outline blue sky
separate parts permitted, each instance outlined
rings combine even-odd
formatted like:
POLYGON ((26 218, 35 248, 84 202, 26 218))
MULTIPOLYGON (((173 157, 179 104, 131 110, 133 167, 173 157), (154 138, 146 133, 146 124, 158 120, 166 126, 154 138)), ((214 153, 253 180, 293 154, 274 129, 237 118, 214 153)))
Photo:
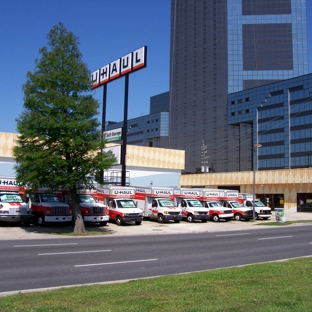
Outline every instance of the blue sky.
MULTIPOLYGON (((15 119, 19 117, 23 110, 23 97, 22 86, 26 81, 26 72, 35 70, 35 59, 41 57, 38 53, 39 48, 47 45, 47 34, 56 23, 62 22, 67 29, 75 34, 79 39, 80 44, 79 48, 83 56, 83 60, 91 72, 145 45, 147 46, 147 67, 129 75, 129 100, 128 117, 133 118, 149 113, 149 107, 150 97, 169 90, 170 17, 170 0, 57 0, 0 0, 0 80, 1 84, 0 101, 0 132, 17 132, 15 119)), ((109 83, 107 89, 107 120, 119 121, 123 120, 124 86, 124 77, 109 83)), ((312 72, 312 0, 307 0, 308 12, 307 17, 309 33, 310 65, 310 72, 312 72)), ((102 103, 102 87, 94 90, 94 97, 102 103)), ((102 113, 100 109, 99 116, 100 121, 102 113)))

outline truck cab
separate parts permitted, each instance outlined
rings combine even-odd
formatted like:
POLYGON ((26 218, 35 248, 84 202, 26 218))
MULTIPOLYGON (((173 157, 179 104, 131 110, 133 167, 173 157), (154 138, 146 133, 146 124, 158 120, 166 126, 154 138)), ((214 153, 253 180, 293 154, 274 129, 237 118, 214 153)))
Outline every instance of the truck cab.
MULTIPOLYGON (((255 218, 257 219, 261 219, 266 220, 270 218, 272 213, 271 212, 271 208, 264 205, 261 201, 256 199, 255 202, 255 218)), ((247 199, 246 201, 245 199, 244 205, 252 209, 253 211, 253 200, 251 200, 247 199)))
POLYGON ((221 202, 216 201, 202 200, 203 205, 208 208, 209 218, 215 222, 217 222, 221 220, 229 221, 231 220, 233 216, 233 212, 231 208, 227 207, 223 207, 220 203, 221 202))
MULTIPOLYGON (((78 200, 84 222, 94 223, 98 223, 102 226, 105 226, 109 220, 109 210, 107 206, 98 202, 94 197, 92 193, 88 191, 79 191, 77 195, 78 195, 78 200)), ((61 201, 62 201, 71 206, 71 201, 69 196, 69 192, 64 190, 59 190, 57 193, 58 197, 61 197, 61 201)))
MULTIPOLYGON (((261 219, 266 220, 270 218, 272 214, 271 209, 271 208, 264 205, 259 199, 255 198, 255 218, 257 219, 261 219)), ((244 205, 244 206, 249 207, 253 212, 253 203, 254 195, 252 194, 244 193, 240 193, 238 199, 238 201, 244 205)))
POLYGON ((222 206, 224 207, 231 208, 233 212, 234 216, 233 216, 235 220, 239 221, 244 220, 248 221, 252 219, 253 219, 253 210, 248 207, 242 205, 242 204, 235 200, 223 200, 225 201, 221 201, 222 206))
POLYGON ((208 213, 208 209, 204 207, 199 199, 198 199, 200 194, 198 190, 189 189, 185 188, 174 188, 173 201, 178 207, 182 209, 182 218, 189 222, 194 222, 195 220, 199 220, 206 223, 209 217, 208 213))
POLYGON ((39 225, 43 225, 46 222, 72 222, 72 210, 69 205, 60 201, 56 194, 50 193, 30 193, 29 203, 32 210, 34 222, 39 225))
POLYGON ((11 223, 21 223, 26 226, 30 225, 32 217, 32 211, 29 207, 29 205, 24 202, 19 192, 15 191, 5 191, 3 188, 0 192, 0 222, 11 223))
POLYGON ((173 193, 173 188, 152 186, 150 187, 136 187, 135 196, 135 200, 137 203, 138 208, 142 209, 144 218, 145 217, 156 220, 160 223, 171 221, 178 223, 182 220, 182 210, 176 206, 170 198, 173 193))
POLYGON ((98 185, 97 188, 97 195, 96 195, 100 202, 102 201, 104 205, 108 206, 109 212, 109 220, 116 222, 117 225, 122 225, 128 222, 135 222, 136 225, 140 225, 143 219, 143 214, 141 209, 137 208, 136 204, 133 199, 135 195, 135 188, 133 187, 122 186, 104 185, 98 185))

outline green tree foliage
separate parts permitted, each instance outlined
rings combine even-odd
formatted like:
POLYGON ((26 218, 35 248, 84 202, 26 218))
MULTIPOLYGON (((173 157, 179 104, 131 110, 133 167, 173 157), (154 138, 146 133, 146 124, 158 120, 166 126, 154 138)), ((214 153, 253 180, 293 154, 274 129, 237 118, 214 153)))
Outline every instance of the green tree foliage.
POLYGON ((34 189, 45 186, 51 190, 55 190, 61 187, 69 189, 72 203, 75 223, 74 232, 79 233, 84 232, 85 228, 77 198, 77 189, 91 189, 93 185, 91 177, 96 177, 101 170, 108 169, 115 160, 112 153, 102 153, 103 144, 101 136, 100 125, 96 117, 98 113, 99 104, 91 95, 91 85, 89 72, 86 66, 82 61, 82 55, 78 48, 78 39, 71 32, 67 31, 62 23, 57 23, 47 35, 49 50, 46 46, 39 50, 41 57, 37 60, 34 72, 27 72, 27 80, 23 87, 24 95, 24 110, 17 120, 17 128, 19 135, 13 152, 16 159, 16 166, 17 180, 34 189))

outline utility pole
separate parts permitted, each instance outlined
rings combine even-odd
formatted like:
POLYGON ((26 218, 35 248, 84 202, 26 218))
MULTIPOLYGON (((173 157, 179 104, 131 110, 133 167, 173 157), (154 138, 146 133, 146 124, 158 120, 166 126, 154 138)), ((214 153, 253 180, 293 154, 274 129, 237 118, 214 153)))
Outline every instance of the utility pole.
POLYGON ((202 164, 201 168, 201 172, 206 173, 204 172, 209 172, 208 159, 211 156, 207 156, 207 147, 209 146, 204 144, 204 140, 202 140, 201 153, 201 162, 202 164))

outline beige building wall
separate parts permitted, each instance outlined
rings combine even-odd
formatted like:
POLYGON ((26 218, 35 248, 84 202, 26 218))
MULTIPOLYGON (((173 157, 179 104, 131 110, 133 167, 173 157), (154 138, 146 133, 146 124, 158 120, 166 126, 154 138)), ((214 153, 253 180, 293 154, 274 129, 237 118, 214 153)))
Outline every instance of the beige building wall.
MULTIPOLYGON (((255 194, 284 194, 284 205, 285 211, 297 212, 297 193, 312 193, 312 168, 305 168, 303 169, 266 170, 262 171, 257 171, 255 174, 255 194)), ((253 189, 253 171, 247 171, 245 172, 223 173, 186 174, 180 176, 180 185, 183 187, 197 187, 218 188, 218 186, 228 187, 235 186, 240 186, 240 193, 252 193, 253 189)))
POLYGON ((13 149, 14 143, 14 142, 17 138, 17 134, 2 132, 0 132, 0 158, 13 158, 12 147, 13 149))

